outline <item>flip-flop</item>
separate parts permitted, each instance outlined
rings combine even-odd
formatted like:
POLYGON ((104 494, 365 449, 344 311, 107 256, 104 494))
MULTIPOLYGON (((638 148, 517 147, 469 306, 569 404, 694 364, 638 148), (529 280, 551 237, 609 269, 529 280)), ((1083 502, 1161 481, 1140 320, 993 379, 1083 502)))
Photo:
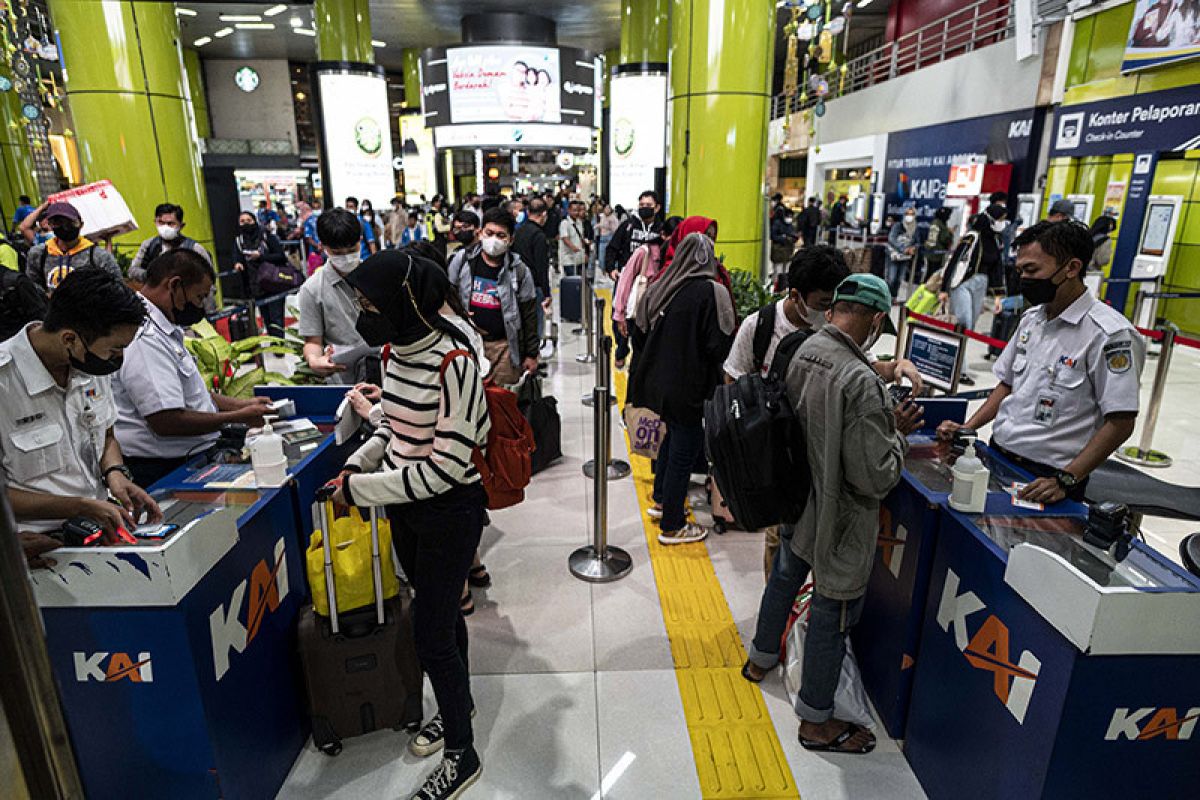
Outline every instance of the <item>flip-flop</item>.
POLYGON ((475 610, 475 606, 472 594, 468 591, 460 600, 460 610, 463 616, 469 616, 473 614, 475 610))
POLYGON ((481 565, 469 568, 468 583, 472 586, 478 588, 488 588, 491 584, 491 575, 487 572, 486 565, 481 565))
POLYGON ((817 752, 833 752, 855 754, 865 754, 870 752, 875 748, 876 742, 873 736, 861 749, 845 749, 840 747, 860 732, 865 732, 870 735, 869 731, 854 723, 848 723, 848 727, 840 734, 829 742, 818 742, 806 739, 802 736, 798 737, 802 747, 807 750, 817 752))
POLYGON ((755 678, 750 671, 752 664, 749 660, 746 661, 741 670, 742 677, 746 680, 753 683, 760 683, 765 677, 765 673, 763 678, 755 678))

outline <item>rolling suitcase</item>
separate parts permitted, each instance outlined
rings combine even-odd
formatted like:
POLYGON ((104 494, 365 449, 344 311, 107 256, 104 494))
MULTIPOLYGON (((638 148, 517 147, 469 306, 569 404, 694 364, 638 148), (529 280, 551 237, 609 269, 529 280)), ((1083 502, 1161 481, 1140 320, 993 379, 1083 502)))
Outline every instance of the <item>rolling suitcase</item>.
MULTIPOLYGON (((1012 311, 1002 311, 994 317, 990 333, 990 337, 1006 342, 1010 341, 1020 323, 1020 315, 1012 311)), ((993 346, 989 345, 987 353, 989 358, 994 358, 999 356, 1002 350, 993 346)))
POLYGON ((583 280, 581 276, 563 276, 560 282, 560 316, 562 320, 573 322, 582 322, 582 284, 583 280))
MULTIPOLYGON (((342 740, 384 728, 417 730, 422 720, 422 673, 415 651, 410 594, 404 586, 397 597, 385 601, 383 597, 377 509, 370 510, 375 605, 345 613, 338 612, 330 539, 323 535, 325 582, 330 603, 329 619, 318 615, 311 603, 301 613, 298 630, 299 649, 304 672, 314 743, 326 755, 335 756, 342 751, 342 740)), ((314 524, 326 532, 332 529, 333 511, 327 496, 318 495, 319 511, 314 511, 314 524)))
POLYGON ((562 457, 561 434, 561 419, 558 411, 556 398, 543 394, 541 378, 526 380, 518 395, 518 405, 533 431, 535 448, 531 456, 532 474, 536 474, 547 468, 555 461, 562 457))

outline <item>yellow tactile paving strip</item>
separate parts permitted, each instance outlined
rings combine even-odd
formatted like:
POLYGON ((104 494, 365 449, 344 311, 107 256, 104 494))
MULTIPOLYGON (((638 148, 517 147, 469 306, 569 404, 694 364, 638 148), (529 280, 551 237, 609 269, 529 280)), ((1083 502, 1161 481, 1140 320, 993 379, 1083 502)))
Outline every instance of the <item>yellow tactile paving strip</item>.
MULTIPOLYGON (((657 542, 658 526, 647 514, 653 481, 648 459, 630 456, 645 531, 702 794, 707 799, 745 798, 749 800, 799 798, 797 788, 759 688, 739 676, 746 654, 721 587, 703 543, 665 546, 657 542)), ((625 373, 614 372, 614 389, 621 409, 627 391, 625 373)), ((611 333, 611 320, 604 321, 611 333)))

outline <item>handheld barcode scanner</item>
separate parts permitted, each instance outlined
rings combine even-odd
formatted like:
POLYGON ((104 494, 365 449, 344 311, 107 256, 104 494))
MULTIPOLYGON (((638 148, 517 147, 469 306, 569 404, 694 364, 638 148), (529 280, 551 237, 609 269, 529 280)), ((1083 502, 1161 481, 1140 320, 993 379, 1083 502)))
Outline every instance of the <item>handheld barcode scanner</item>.
MULTIPOLYGON (((64 522, 61 529, 64 544, 71 547, 82 547, 97 546, 102 544, 103 534, 103 528, 92 520, 82 517, 74 517, 64 522)), ((116 532, 119 539, 125 544, 136 544, 136 539, 123 527, 118 527, 116 532)))

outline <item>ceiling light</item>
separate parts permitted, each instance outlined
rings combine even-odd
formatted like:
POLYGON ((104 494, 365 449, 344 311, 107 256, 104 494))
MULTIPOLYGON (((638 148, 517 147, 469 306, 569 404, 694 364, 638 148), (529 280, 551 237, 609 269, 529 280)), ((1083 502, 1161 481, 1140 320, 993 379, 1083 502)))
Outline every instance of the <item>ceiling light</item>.
POLYGON ((184 16, 193 17, 197 16, 197 12, 191 9, 182 7, 178 7, 175 9, 175 13, 180 16, 184 16))
POLYGON ((262 18, 260 15, 240 15, 220 14, 219 19, 224 22, 261 22, 262 18))
POLYGON ((289 23, 293 28, 298 28, 303 26, 304 22, 300 17, 294 16, 290 18, 289 23))
POLYGON ((303 101, 306 97, 305 93, 301 91, 295 93, 295 99, 299 101, 303 101))
POLYGON ((287 10, 287 4, 278 4, 267 9, 263 12, 263 16, 272 17, 277 15, 287 10))
POLYGON ((315 37, 316 35, 315 30, 302 28, 293 28, 293 32, 297 34, 309 37, 315 37))
POLYGON ((371 43, 373 47, 378 48, 382 48, 386 47, 386 43, 382 41, 376 40, 372 40, 371 43))
POLYGON ((211 42, 213 38, 206 36, 194 40, 193 45, 196 47, 201 47, 211 42))
POLYGON ((234 29, 230 27, 225 27, 215 32, 213 35, 216 38, 223 38, 233 33, 234 29))
POLYGON ((873 0, 858 0, 856 7, 859 9, 865 8, 873 2, 873 0))
POLYGON ((235 28, 242 30, 274 30, 276 26, 272 23, 260 22, 253 22, 249 23, 236 23, 235 28))

